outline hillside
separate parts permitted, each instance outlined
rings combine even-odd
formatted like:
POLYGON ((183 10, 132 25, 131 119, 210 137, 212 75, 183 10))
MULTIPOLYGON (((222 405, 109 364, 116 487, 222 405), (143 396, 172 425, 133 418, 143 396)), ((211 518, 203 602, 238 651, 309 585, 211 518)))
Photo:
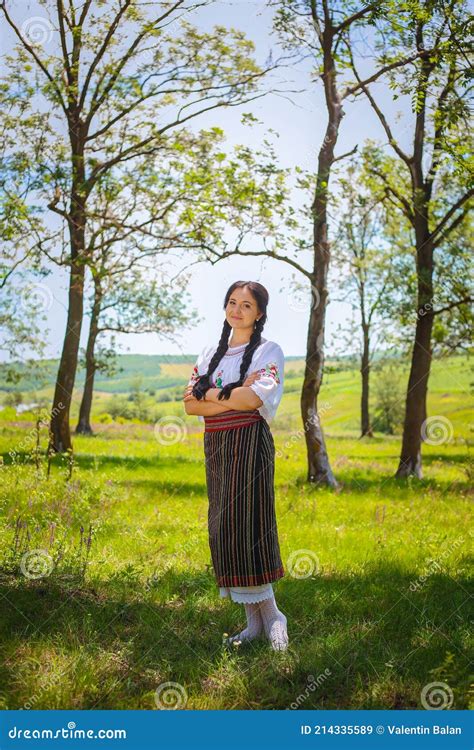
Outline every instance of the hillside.
MULTIPOLYGON (((125 369, 114 378, 97 377, 91 420, 98 432, 113 423, 142 422, 153 423, 165 415, 181 416, 183 412, 182 397, 183 389, 190 376, 195 357, 175 357, 136 355, 124 355, 120 365, 125 369)), ((454 431, 454 437, 467 439, 470 435, 470 415, 472 411, 472 365, 469 357, 458 356, 433 362, 428 395, 428 413, 449 419, 454 431)), ((359 428, 360 388, 360 374, 357 368, 339 360, 326 363, 319 403, 320 416, 328 434, 357 436, 359 428)), ((274 429, 297 430, 300 426, 300 395, 302 386, 304 359, 289 356, 286 360, 284 393, 274 425, 274 429)), ((408 376, 408 364, 401 362, 390 372, 388 389, 392 398, 402 411, 406 383, 408 376)), ((48 407, 53 394, 54 378, 45 388, 29 391, 21 389, 21 403, 39 402, 48 407)), ((377 402, 377 393, 384 374, 374 365, 371 380, 371 410, 373 415, 377 402)), ((16 414, 14 406, 0 410, 0 418, 3 422, 14 421, 32 421, 33 413, 16 414)), ((84 378, 82 373, 75 390, 71 411, 72 424, 78 416, 84 378)), ((0 407, 11 394, 0 390, 0 407)), ((394 434, 401 434, 401 424, 395 427, 394 434)))

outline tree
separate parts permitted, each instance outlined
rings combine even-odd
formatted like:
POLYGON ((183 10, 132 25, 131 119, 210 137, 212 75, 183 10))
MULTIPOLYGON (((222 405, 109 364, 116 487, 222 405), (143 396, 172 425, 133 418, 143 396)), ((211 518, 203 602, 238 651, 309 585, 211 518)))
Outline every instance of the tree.
POLYGON ((404 176, 393 178, 394 171, 385 169, 382 160, 372 162, 373 173, 382 183, 386 196, 405 216, 413 229, 416 252, 416 323, 407 390, 402 445, 397 477, 422 476, 421 451, 423 427, 427 414, 426 402, 432 355, 432 339, 435 316, 450 309, 470 303, 470 295, 463 294, 437 309, 434 299, 435 255, 452 232, 464 222, 472 202, 472 171, 469 167, 469 132, 467 102, 469 91, 470 69, 466 44, 470 24, 464 0, 449 0, 441 2, 413 3, 401 9, 397 16, 389 15, 381 23, 378 46, 387 61, 397 59, 409 49, 417 49, 418 57, 409 68, 398 68, 388 71, 388 83, 397 95, 410 96, 412 105, 411 152, 405 151, 368 83, 363 83, 355 61, 351 56, 352 69, 360 84, 359 91, 365 94, 384 131, 404 176), (407 182, 410 189, 408 193, 401 187, 407 182))
MULTIPOLYGON (((224 135, 221 129, 214 127, 194 134, 184 131, 166 139, 159 155, 135 163, 133 175, 109 173, 96 190, 96 203, 89 217, 88 267, 92 275, 93 292, 91 304, 89 335, 85 354, 86 378, 76 432, 91 433, 90 417, 95 369, 102 369, 100 358, 94 356, 97 338, 108 331, 127 333, 154 332, 175 340, 171 333, 197 319, 195 313, 186 314, 184 302, 187 296, 184 289, 188 280, 183 274, 176 274, 172 280, 169 271, 173 255, 201 248, 203 242, 211 242, 217 247, 222 244, 223 231, 214 231, 216 221, 225 220, 231 210, 242 206, 242 197, 250 186, 254 203, 260 203, 254 177, 233 162, 232 166, 234 179, 225 201, 215 189, 226 171, 227 155, 221 151, 224 135), (156 281, 162 277, 161 290, 156 281), (171 283, 176 291, 170 293, 171 283)), ((270 210, 268 180, 265 184, 265 210, 270 210)), ((110 372, 110 352, 105 350, 104 371, 110 372)))
MULTIPOLYGON (((53 400, 50 430, 52 451, 65 451, 71 448, 69 414, 76 372, 82 323, 85 272, 88 262, 88 213, 93 206, 97 187, 110 171, 117 168, 133 172, 134 162, 158 154, 168 133, 201 114, 220 107, 236 106, 255 97, 258 81, 266 71, 259 68, 252 59, 253 45, 242 33, 217 26, 212 33, 200 32, 186 20, 185 15, 210 4, 208 0, 186 3, 182 0, 171 3, 125 0, 70 2, 66 5, 60 0, 43 0, 49 16, 44 18, 46 39, 30 39, 24 26, 19 26, 3 1, 0 5, 4 18, 18 41, 13 58, 9 58, 10 72, 4 80, 12 106, 11 120, 24 104, 27 91, 33 88, 36 96, 29 99, 32 116, 40 112, 49 125, 49 139, 43 146, 37 167, 44 181, 37 196, 59 219, 68 235, 69 250, 67 260, 70 273, 66 329, 53 400), (51 55, 45 51, 54 30, 60 43, 51 55)), ((41 239, 39 249, 46 252, 45 241, 41 239)))
MULTIPOLYGON (((412 354, 412 341, 418 317, 431 312, 433 316, 432 358, 443 358, 460 350, 468 350, 470 345, 473 319, 473 310, 469 303, 472 296, 470 280, 472 276, 472 215, 466 214, 458 225, 445 237, 436 249, 437 259, 433 271, 433 299, 422 308, 416 308, 418 281, 416 267, 416 239, 413 226, 404 214, 396 208, 386 195, 386 185, 376 175, 370 179, 370 189, 384 201, 383 233, 385 242, 392 248, 392 281, 387 290, 387 305, 391 312, 390 326, 386 331, 389 343, 409 361, 412 354)), ((383 169, 385 179, 389 178, 392 185, 397 187, 399 193, 409 199, 410 189, 399 170, 397 160, 385 153, 382 147, 369 144, 362 154, 367 163, 365 173, 368 179, 373 166, 378 170, 383 169)), ((443 200, 454 200, 448 197, 452 189, 450 175, 441 175, 443 200)))
POLYGON ((185 312, 186 293, 185 288, 188 279, 184 276, 174 282, 173 289, 159 279, 156 270, 150 269, 148 274, 136 268, 124 278, 120 278, 118 268, 102 277, 98 268, 94 279, 94 291, 91 303, 91 316, 89 333, 84 360, 86 370, 84 387, 76 430, 76 434, 92 434, 90 419, 93 395, 94 377, 97 370, 110 373, 114 365, 116 350, 106 349, 97 351, 97 343, 100 336, 107 333, 140 333, 151 332, 175 340, 177 326, 187 325, 193 315, 185 312), (109 288, 104 289, 102 284, 105 278, 109 288), (152 278, 153 272, 157 278, 152 278))
MULTIPOLYGON (((312 254, 310 269, 288 253, 288 235, 273 236, 273 247, 269 248, 270 240, 266 234, 265 250, 243 250, 240 245, 233 251, 224 252, 221 258, 234 254, 247 255, 264 255, 289 264, 304 278, 311 295, 305 368, 301 399, 301 414, 304 427, 308 462, 307 478, 309 482, 336 487, 337 483, 331 468, 323 431, 318 414, 318 399, 323 377, 325 320, 328 297, 328 274, 330 262, 330 243, 328 233, 328 208, 331 198, 329 187, 332 170, 335 163, 356 151, 357 145, 350 152, 336 156, 335 151, 344 114, 343 103, 355 95, 363 86, 378 79, 389 70, 404 66, 419 55, 418 50, 388 63, 379 56, 375 61, 375 71, 365 79, 349 83, 341 80, 350 68, 350 55, 345 51, 350 42, 349 31, 355 27, 374 23, 376 18, 387 12, 397 13, 394 3, 364 3, 354 9, 354 3, 325 0, 269 0, 269 6, 276 8, 274 28, 285 50, 289 50, 296 60, 306 55, 315 61, 311 78, 322 80, 327 117, 325 133, 320 149, 314 178, 305 178, 300 181, 312 186, 312 202, 310 216, 312 235, 311 244, 297 239, 294 243, 295 252, 300 254, 310 249, 312 254)), ((295 230, 294 212, 290 205, 283 220, 284 229, 295 230)))
MULTIPOLYGON (((11 150, 16 141, 16 133, 11 129, 8 114, 0 121, 0 239, 1 245, 0 268, 0 349, 8 358, 5 378, 7 382, 18 383, 26 369, 39 375, 40 371, 35 358, 44 352, 45 342, 45 331, 40 322, 46 319, 45 310, 50 300, 47 289, 40 281, 44 276, 45 271, 28 249, 32 239, 42 230, 41 218, 30 205, 29 198, 35 187, 35 177, 31 162, 22 151, 12 154, 11 150)), ((41 135, 42 129, 40 120, 25 122, 26 130, 33 128, 41 135)), ((0 90, 0 100, 6 113, 9 108, 9 101, 0 90)), ((24 115, 24 109, 20 104, 20 116, 24 115)))
POLYGON ((388 363, 388 366, 379 368, 378 378, 376 382, 375 393, 376 397, 375 401, 374 426, 377 431, 392 435, 399 429, 403 421, 403 387, 400 381, 399 370, 398 364, 388 363))
POLYGON ((386 218, 384 208, 379 195, 371 193, 370 186, 364 186, 365 176, 363 162, 353 159, 340 181, 341 197, 344 207, 340 213, 334 243, 333 258, 334 266, 338 273, 335 283, 340 289, 345 301, 351 304, 358 319, 360 348, 361 398, 361 436, 373 436, 369 405, 371 363, 379 342, 387 339, 385 334, 390 325, 392 310, 389 300, 390 291, 397 282, 394 270, 394 247, 383 234, 386 218))

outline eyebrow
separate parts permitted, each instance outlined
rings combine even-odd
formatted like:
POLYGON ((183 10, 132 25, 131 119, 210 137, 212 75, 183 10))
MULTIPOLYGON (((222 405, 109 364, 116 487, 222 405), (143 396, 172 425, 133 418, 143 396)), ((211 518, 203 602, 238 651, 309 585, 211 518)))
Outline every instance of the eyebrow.
MULTIPOLYGON (((247 302, 248 304, 252 304, 252 301, 250 300, 243 300, 243 302, 247 302)), ((231 301, 237 301, 236 298, 232 297, 228 300, 231 301)))

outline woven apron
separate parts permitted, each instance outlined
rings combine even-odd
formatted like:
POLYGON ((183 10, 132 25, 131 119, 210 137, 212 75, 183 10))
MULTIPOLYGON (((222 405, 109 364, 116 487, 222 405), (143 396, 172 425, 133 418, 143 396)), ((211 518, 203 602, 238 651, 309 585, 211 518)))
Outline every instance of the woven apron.
POLYGON ((256 409, 250 411, 230 410, 221 414, 205 417, 204 446, 207 488, 209 501, 208 514, 209 543, 214 571, 219 586, 255 586, 277 580, 284 575, 278 538, 274 496, 274 466, 275 448, 273 438, 267 422, 256 409))

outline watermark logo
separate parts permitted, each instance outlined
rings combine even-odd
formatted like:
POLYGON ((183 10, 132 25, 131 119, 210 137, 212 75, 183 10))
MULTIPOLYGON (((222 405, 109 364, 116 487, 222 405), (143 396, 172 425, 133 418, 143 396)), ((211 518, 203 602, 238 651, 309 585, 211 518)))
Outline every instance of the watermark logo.
POLYGON ((454 698, 452 689, 445 682, 433 682, 424 686, 421 692, 421 703, 426 710, 443 710, 448 709, 452 706, 454 698))
POLYGON ((327 668, 315 678, 313 675, 308 675, 306 688, 297 696, 296 700, 291 703, 289 707, 290 710, 296 710, 308 699, 309 695, 318 689, 332 674, 331 669, 327 668))
POLYGON ((179 417, 167 415, 161 418, 156 423, 154 427, 154 434, 156 439, 160 444, 168 446, 174 444, 183 440, 186 434, 186 429, 184 420, 179 417))
POLYGON ((39 16, 34 16, 25 20, 21 25, 20 32, 23 39, 32 46, 37 46, 41 47, 51 42, 53 34, 53 26, 47 18, 39 16))
POLYGON ((308 549, 300 549, 291 553, 287 561, 287 567, 291 576, 298 579, 305 579, 318 572, 319 566, 319 559, 313 551, 308 549))
POLYGON ((440 445, 450 441, 453 435, 453 426, 449 419, 445 417, 437 415, 437 416, 428 417, 423 423, 421 427, 421 436, 424 442, 430 445, 440 445))
POLYGON ((41 283, 28 283, 23 289, 20 296, 20 304, 25 310, 37 312, 45 312, 51 309, 53 301, 53 295, 50 288, 46 285, 41 283))
POLYGON ((316 309, 320 303, 320 295, 318 290, 314 284, 311 284, 310 293, 310 299, 306 296, 302 297, 291 292, 288 293, 286 300, 288 307, 293 311, 299 313, 306 313, 310 310, 316 309))
POLYGON ((20 568, 25 577, 33 580, 49 576, 53 570, 54 564, 53 560, 46 550, 42 549, 34 549, 27 552, 21 557, 20 568))
POLYGON ((180 683, 169 681, 160 684, 155 692, 155 703, 160 710, 175 710, 184 708, 187 703, 188 697, 186 689, 180 683))

